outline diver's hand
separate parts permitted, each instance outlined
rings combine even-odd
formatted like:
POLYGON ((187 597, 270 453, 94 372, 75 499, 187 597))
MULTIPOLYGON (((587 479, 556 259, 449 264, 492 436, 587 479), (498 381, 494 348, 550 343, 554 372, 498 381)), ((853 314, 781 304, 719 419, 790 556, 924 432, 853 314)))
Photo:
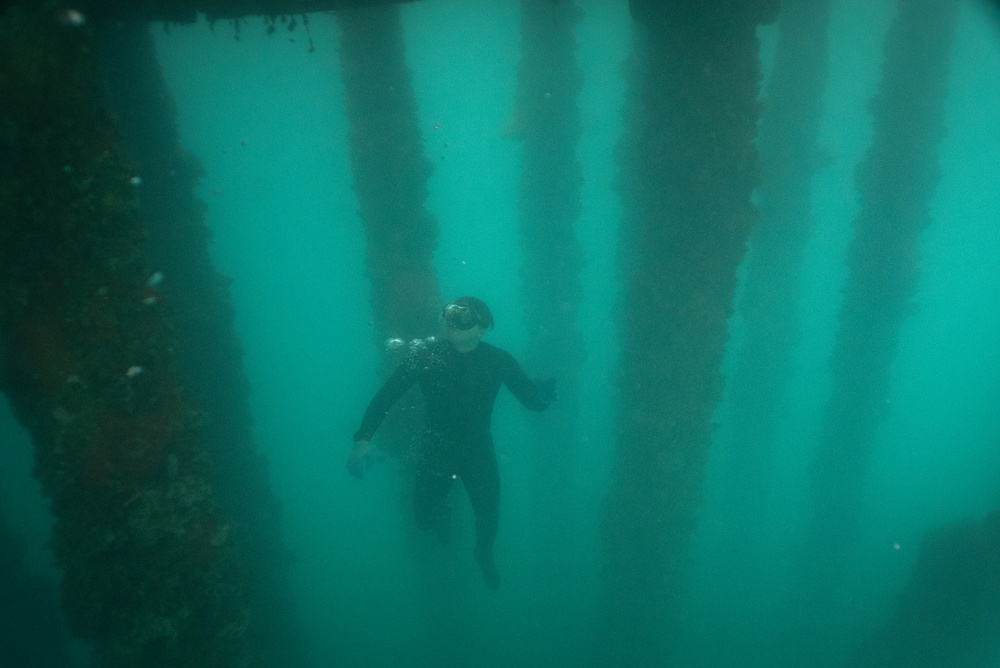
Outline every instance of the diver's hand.
POLYGON ((559 399, 559 394, 557 382, 555 378, 549 378, 542 380, 537 380, 536 383, 540 398, 545 402, 550 404, 554 401, 559 399))
POLYGON ((373 456, 372 447, 369 441, 361 440, 355 442, 347 462, 348 472, 353 476, 359 479, 363 478, 366 471, 371 468, 373 461, 373 456))

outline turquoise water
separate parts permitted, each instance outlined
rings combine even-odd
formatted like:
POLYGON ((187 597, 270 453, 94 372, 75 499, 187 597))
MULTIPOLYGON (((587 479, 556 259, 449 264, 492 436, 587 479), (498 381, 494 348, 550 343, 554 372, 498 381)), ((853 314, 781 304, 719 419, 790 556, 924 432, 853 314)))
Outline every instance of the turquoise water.
MULTIPOLYGON (((585 85, 579 101, 583 127, 579 151, 585 174, 578 232, 586 258, 581 324, 587 346, 577 488, 578 524, 544 540, 534 532, 533 488, 540 481, 527 448, 529 423, 512 397, 502 393, 494 420, 503 491, 497 559, 505 584, 496 594, 483 586, 472 558, 472 516, 458 489, 452 498, 461 520, 447 549, 414 536, 398 463, 384 456, 364 482, 349 478, 344 465, 351 437, 378 382, 379 351, 372 346, 363 238, 349 164, 335 19, 324 14, 311 17, 312 54, 301 30, 267 36, 262 21, 248 21, 237 41, 226 23, 153 28, 164 73, 176 99, 182 143, 206 166, 201 185, 217 270, 229 277, 249 380, 256 444, 268 456, 273 487, 283 506, 285 540, 295 556, 290 577, 318 666, 586 666, 599 590, 599 506, 606 489, 613 441, 617 225, 620 207, 613 183, 624 86, 620 66, 629 52, 631 23, 624 3, 579 0, 587 15, 576 31, 585 85), (577 590, 555 596, 545 567, 562 562, 577 590)), ((1000 187, 1000 27, 980 4, 967 3, 960 18, 947 109, 948 133, 941 146, 942 178, 932 205, 934 223, 923 235, 918 306, 903 330, 886 417, 870 474, 862 546, 844 593, 858 601, 858 618, 843 633, 856 640, 892 610, 926 532, 950 521, 979 517, 1000 506, 1000 345, 1000 187)), ((871 140, 866 104, 879 84, 882 39, 892 19, 891 3, 835 2, 831 28, 830 74, 821 139, 832 160, 814 182, 815 227, 801 276, 801 326, 785 419, 781 426, 768 532, 756 547, 762 566, 737 576, 753 585, 733 588, 726 557, 732 535, 720 501, 732 430, 727 402, 720 404, 701 522, 695 540, 685 629, 692 665, 773 665, 797 612, 785 605, 795 577, 808 510, 808 467, 829 385, 828 357, 835 333, 844 255, 855 211, 854 170, 871 140)), ((518 299, 519 246, 516 201, 520 145, 506 136, 516 85, 519 3, 428 0, 402 7, 406 43, 427 154, 435 163, 427 206, 440 222, 435 268, 444 298, 474 293, 490 303, 498 324, 487 340, 518 355, 527 342, 518 299)), ((0 502, 15 529, 26 536, 32 566, 55 579, 43 543, 50 524, 30 474, 30 444, 6 413, 0 416, 0 434, 10 435, 11 467, 2 476, 0 502)), ((777 26, 760 29, 765 73, 773 55, 777 26)), ((740 318, 735 314, 725 370, 740 353, 740 318)))

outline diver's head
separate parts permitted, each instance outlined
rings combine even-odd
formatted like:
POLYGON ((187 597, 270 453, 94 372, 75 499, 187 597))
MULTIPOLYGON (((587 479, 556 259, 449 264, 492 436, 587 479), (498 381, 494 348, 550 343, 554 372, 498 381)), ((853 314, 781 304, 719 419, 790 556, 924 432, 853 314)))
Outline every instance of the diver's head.
POLYGON ((457 299, 445 306, 442 312, 442 317, 446 339, 457 349, 464 352, 475 348, 488 328, 492 328, 494 323, 492 314, 486 303, 475 297, 464 296, 457 299))

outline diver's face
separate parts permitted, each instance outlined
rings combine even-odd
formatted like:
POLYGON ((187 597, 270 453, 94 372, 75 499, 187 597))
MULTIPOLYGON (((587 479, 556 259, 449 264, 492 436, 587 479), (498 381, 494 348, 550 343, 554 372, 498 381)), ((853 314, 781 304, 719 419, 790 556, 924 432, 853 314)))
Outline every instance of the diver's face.
POLYGON ((452 346, 461 351, 470 350, 476 347, 486 331, 482 326, 476 325, 468 329, 460 329, 456 327, 446 319, 444 322, 444 335, 446 339, 452 346))

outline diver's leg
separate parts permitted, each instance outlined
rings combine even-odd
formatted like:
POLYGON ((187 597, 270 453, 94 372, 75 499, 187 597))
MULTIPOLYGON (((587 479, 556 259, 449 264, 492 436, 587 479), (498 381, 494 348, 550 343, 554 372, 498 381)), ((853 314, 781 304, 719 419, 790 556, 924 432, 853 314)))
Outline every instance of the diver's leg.
POLYGON ((417 527, 422 530, 436 529, 443 542, 447 542, 448 532, 448 516, 447 497, 453 481, 453 474, 446 473, 439 467, 432 467, 424 465, 419 465, 416 470, 414 500, 415 522, 417 527))
POLYGON ((490 587, 496 589, 500 584, 500 577, 493 558, 493 546, 498 529, 500 488, 498 468, 492 445, 469 459, 462 468, 462 479, 475 515, 477 539, 474 555, 481 568, 484 580, 490 587))

